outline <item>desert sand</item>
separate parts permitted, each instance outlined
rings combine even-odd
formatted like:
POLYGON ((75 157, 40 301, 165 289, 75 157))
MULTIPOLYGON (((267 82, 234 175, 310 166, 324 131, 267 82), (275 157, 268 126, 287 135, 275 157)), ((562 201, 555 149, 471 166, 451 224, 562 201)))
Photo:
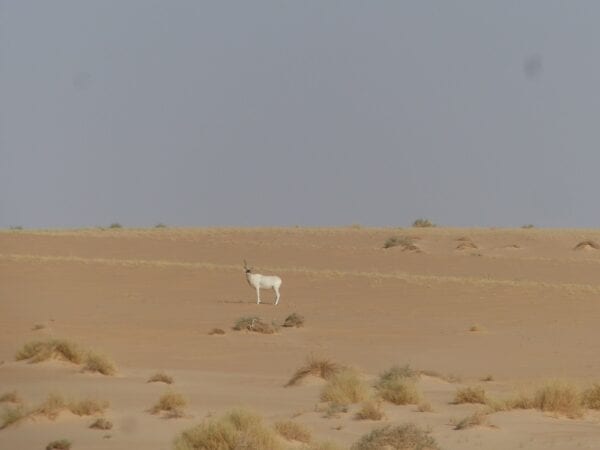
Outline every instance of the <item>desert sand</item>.
POLYGON ((600 449, 600 411, 589 409, 575 419, 535 409, 520 409, 490 413, 485 424, 455 431, 454 423, 481 408, 480 404, 452 404, 457 389, 479 385, 491 396, 500 398, 531 390, 550 379, 562 379, 582 389, 600 380, 600 251, 590 246, 574 249, 582 240, 600 241, 599 230, 426 228, 382 229, 355 227, 343 228, 163 229, 18 230, 0 233, 0 393, 16 390, 28 407, 37 405, 52 392, 74 399, 89 396, 111 402, 104 416, 115 424, 108 432, 88 428, 93 419, 63 412, 55 420, 31 416, 0 430, 0 449, 43 449, 52 440, 66 438, 73 442, 73 449, 171 449, 176 436, 183 430, 239 406, 258 412, 268 424, 288 418, 308 427, 316 441, 331 441, 346 449, 367 431, 386 424, 414 423, 429 429, 442 449, 600 449), (373 382, 381 372, 395 365, 431 371, 419 377, 418 387, 434 411, 420 413, 415 405, 383 404, 385 420, 355 420, 356 404, 334 418, 325 417, 319 397, 324 381, 314 378, 291 388, 284 385, 311 354, 357 368, 367 382, 373 382), (15 353, 29 341, 52 338, 66 339, 111 357, 118 368, 114 376, 83 372, 79 365, 57 360, 34 363, 15 360, 15 353), (254 291, 246 284, 242 264, 244 258, 260 273, 279 275, 283 280, 280 305, 274 307, 272 291, 262 291, 263 304, 257 305, 254 291), (271 335, 231 330, 239 317, 256 315, 279 324, 294 311, 306 319, 302 328, 283 328, 271 335), (183 418, 166 418, 147 412, 168 389, 182 394, 188 402, 183 418), (395 236, 412 238, 417 249, 383 248, 386 239, 395 236), (172 385, 145 382, 156 371, 164 371, 176 380, 172 385), (212 328, 223 328, 225 335, 208 335, 212 328))

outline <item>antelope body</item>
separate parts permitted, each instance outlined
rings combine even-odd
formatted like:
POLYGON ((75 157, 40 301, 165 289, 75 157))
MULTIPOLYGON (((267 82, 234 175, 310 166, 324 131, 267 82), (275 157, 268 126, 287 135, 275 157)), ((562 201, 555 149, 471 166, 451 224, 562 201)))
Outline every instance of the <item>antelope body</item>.
POLYGON ((252 268, 248 267, 246 262, 244 259, 244 265, 245 273, 248 284, 252 287, 256 289, 257 297, 257 304, 261 304, 260 293, 260 289, 272 289, 275 291, 276 297, 275 305, 277 305, 279 301, 280 297, 279 289, 282 283, 281 277, 270 275, 265 275, 254 273, 252 273, 252 268))

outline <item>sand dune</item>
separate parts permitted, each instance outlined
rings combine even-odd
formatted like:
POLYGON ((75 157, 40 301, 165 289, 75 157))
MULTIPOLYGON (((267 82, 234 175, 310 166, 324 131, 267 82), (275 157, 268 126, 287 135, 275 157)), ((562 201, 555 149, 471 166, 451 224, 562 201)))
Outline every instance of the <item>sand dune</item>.
MULTIPOLYGON (((55 420, 31 416, 0 430, 0 448, 43 449, 52 439, 71 439, 74 449, 167 449, 181 431, 239 406, 257 411, 269 425, 288 418, 306 426, 317 441, 330 440, 347 449, 363 434, 383 424, 413 423, 430 428, 441 449, 531 449, 598 448, 600 440, 600 412, 587 408, 577 419, 535 409, 490 412, 485 424, 457 431, 452 424, 484 407, 476 404, 452 404, 457 388, 482 385, 489 397, 505 399, 523 392, 532 393, 547 379, 561 378, 580 390, 600 380, 600 277, 600 251, 574 251, 580 242, 600 242, 600 230, 480 229, 375 229, 354 227, 333 229, 159 229, 3 231, 0 239, 0 394, 16 390, 29 411, 53 392, 68 398, 98 397, 111 403, 104 416, 115 424, 111 430, 88 429, 94 418, 63 411, 55 420), (415 382, 434 411, 418 413, 416 405, 382 404, 386 417, 383 421, 356 421, 354 415, 361 405, 353 405, 336 417, 326 418, 319 398, 324 381, 314 379, 293 387, 283 387, 309 354, 321 355, 357 369, 370 385, 381 372, 396 364, 431 371, 415 382), (37 363, 15 360, 15 354, 27 341, 61 338, 112 357, 119 370, 113 377, 81 371, 81 365, 54 360, 37 363), (255 305, 255 294, 245 281, 242 267, 243 258, 262 272, 276 273, 283 278, 280 305, 271 305, 272 292, 263 292, 263 304, 255 305), (271 335, 232 330, 233 323, 242 316, 260 316, 266 323, 280 323, 293 311, 305 317, 304 328, 283 328, 271 335), (183 417, 167 419, 148 411, 168 390, 182 394, 187 401, 183 417), (412 238, 421 252, 402 251, 400 247, 383 248, 385 241, 392 236, 412 238), (156 371, 164 371, 176 380, 172 385, 145 382, 156 371), (213 327, 225 330, 225 335, 208 335, 213 327), (490 374, 492 381, 480 381, 490 374)), ((284 443, 291 448, 301 448, 299 443, 284 443)))

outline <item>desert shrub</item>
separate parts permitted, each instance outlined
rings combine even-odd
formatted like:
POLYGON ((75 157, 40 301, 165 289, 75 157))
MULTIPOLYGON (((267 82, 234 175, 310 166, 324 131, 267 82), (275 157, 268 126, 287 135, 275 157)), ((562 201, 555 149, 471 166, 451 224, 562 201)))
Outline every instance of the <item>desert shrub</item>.
POLYGON ((120 223, 116 222, 115 223, 111 223, 109 227, 111 229, 118 229, 122 228, 122 225, 120 223))
POLYGON ((348 411, 348 407, 349 406, 336 403, 328 403, 324 411, 324 417, 327 418, 339 418, 341 414, 347 413, 348 411))
POLYGON ((9 229, 12 230, 23 230, 24 228, 25 227, 18 225, 16 226, 12 225, 14 226, 9 226, 9 229))
POLYGON ((420 403, 419 403, 417 407, 417 411, 420 412, 432 412, 434 411, 432 406, 431 403, 427 402, 428 401, 424 401, 420 403))
POLYGON ((380 402, 374 401, 371 400, 363 403, 360 410, 356 414, 356 419, 361 420, 380 420, 384 418, 385 414, 383 410, 380 402))
POLYGON ((0 430, 1 430, 11 425, 16 423, 26 417, 27 415, 22 405, 16 406, 10 406, 3 409, 0 413, 0 430))
POLYGON ((434 223, 427 219, 421 218, 419 218, 413 222, 412 226, 415 227, 423 228, 428 227, 437 227, 434 223))
POLYGON ((487 414, 483 411, 479 410, 472 414, 457 422, 456 423, 454 429, 457 430, 461 430, 469 428, 480 425, 484 425, 487 421, 487 414))
POLYGON ((341 450, 341 447, 340 447, 336 444, 330 441, 326 441, 324 442, 314 443, 301 447, 301 450, 341 450))
POLYGON ((43 324, 36 324, 32 327, 32 331, 37 331, 45 328, 46 326, 43 324))
POLYGON ((486 404, 486 399, 485 390, 481 387, 477 386, 478 387, 467 387, 456 390, 455 397, 452 403, 457 404, 469 403, 486 404))
POLYGON ((65 439, 61 439, 61 440, 52 441, 46 446, 46 450, 68 450, 71 448, 72 444, 69 440, 65 439))
POLYGON ((489 374, 479 379, 484 382, 489 382, 494 381, 493 375, 489 374))
POLYGON ((156 382, 160 382, 168 384, 173 384, 174 381, 173 378, 164 372, 158 372, 153 375, 147 380, 147 383, 156 382))
POLYGON ((1 395, 0 396, 0 403, 5 403, 3 402, 12 403, 21 403, 22 401, 16 390, 12 390, 14 391, 7 392, 1 395))
POLYGON ((102 430, 108 430, 112 429, 113 425, 112 422, 104 418, 99 418, 93 422, 89 427, 89 428, 102 430))
POLYGON ((59 359, 79 364, 83 361, 84 353, 75 343, 62 339, 49 339, 44 341, 32 341, 25 344, 16 354, 16 360, 30 360, 30 362, 39 362, 51 359, 59 359))
POLYGON ((41 403, 38 407, 34 409, 32 413, 38 415, 42 415, 52 420, 53 420, 67 407, 67 403, 62 396, 56 393, 52 393, 47 397, 45 401, 41 403))
POLYGON ((167 226, 166 225, 162 223, 159 223, 155 225, 155 228, 167 228, 167 226))
POLYGON ((93 352, 88 352, 85 359, 83 370, 92 372, 96 372, 100 373, 104 375, 114 375, 116 372, 116 367, 113 361, 105 355, 101 355, 93 352))
POLYGON ((156 404, 150 409, 150 413, 157 414, 162 412, 166 413, 167 417, 183 417, 183 411, 187 403, 185 399, 181 394, 170 391, 166 393, 161 396, 156 404))
POLYGON ((385 249, 394 247, 401 246, 403 250, 410 250, 412 251, 419 250, 418 246, 414 242, 412 238, 405 236, 395 236, 388 238, 384 243, 384 247, 385 249))
POLYGON ((547 383, 536 391, 533 400, 535 407, 543 411, 562 414, 570 418, 574 418, 581 417, 582 413, 582 409, 581 396, 576 387, 563 381, 558 380, 547 383))
POLYGON ((289 440, 296 441, 304 443, 309 443, 312 439, 311 433, 307 428, 302 425, 292 421, 288 420, 286 421, 280 421, 275 423, 274 427, 277 432, 286 439, 289 440))
POLYGON ((378 395, 383 399, 397 405, 416 404, 420 401, 420 394, 416 385, 416 380, 418 377, 418 373, 412 369, 408 365, 403 367, 394 366, 380 375, 378 380, 375 385, 378 395))
POLYGON ((285 386, 292 386, 296 385, 307 376, 311 375, 319 377, 326 380, 330 379, 334 375, 339 372, 343 367, 327 358, 321 358, 311 355, 307 359, 304 365, 297 370, 285 386))
POLYGON ((224 330, 219 328, 212 328, 214 329, 210 330, 208 334, 211 335, 222 335, 226 334, 224 330))
POLYGON ((596 382, 593 386, 585 390, 582 394, 582 402, 585 407, 592 409, 596 409, 596 410, 600 409, 600 384, 596 382))
POLYGON ((69 402, 68 409, 74 414, 80 416, 87 416, 102 413, 109 407, 109 402, 107 401, 89 398, 81 400, 73 401, 69 402))
POLYGON ((283 327, 301 327, 304 325, 304 321, 305 321, 304 317, 296 313, 292 313, 292 314, 288 316, 285 320, 283 324, 283 327))
POLYGON ((360 438, 356 443, 352 445, 351 450, 379 450, 383 449, 410 450, 439 450, 439 447, 433 437, 431 437, 430 432, 422 429, 413 424, 403 424, 405 425, 393 426, 390 425, 375 429, 360 438))
POLYGON ((523 229, 532 229, 536 227, 532 224, 526 224, 521 227, 523 229))
POLYGON ((369 396, 369 390, 366 384, 355 370, 351 369, 345 369, 331 376, 323 388, 320 397, 322 401, 331 402, 335 404, 346 405, 360 402, 366 400, 369 396))
POLYGON ((473 324, 469 329, 470 332, 480 332, 485 331, 485 328, 478 324, 473 324))
POLYGON ((234 450, 243 449, 279 450, 283 449, 274 432, 264 425, 261 417, 245 410, 233 410, 220 418, 207 421, 201 424, 182 432, 175 440, 175 450, 234 450))
POLYGON ((255 316, 248 317, 243 317, 237 320, 234 325, 233 329, 238 331, 245 330, 265 334, 274 334, 277 330, 277 326, 274 324, 269 324, 263 321, 259 317, 255 316))
POLYGON ((389 369, 380 374, 378 380, 377 384, 385 383, 394 380, 398 379, 405 378, 417 379, 420 373, 419 371, 412 369, 408 364, 404 366, 393 366, 389 369))
POLYGON ((521 393, 516 396, 503 401, 499 401, 488 399, 486 404, 491 407, 495 410, 501 410, 524 409, 532 409, 536 407, 535 404, 534 399, 523 393, 521 393))

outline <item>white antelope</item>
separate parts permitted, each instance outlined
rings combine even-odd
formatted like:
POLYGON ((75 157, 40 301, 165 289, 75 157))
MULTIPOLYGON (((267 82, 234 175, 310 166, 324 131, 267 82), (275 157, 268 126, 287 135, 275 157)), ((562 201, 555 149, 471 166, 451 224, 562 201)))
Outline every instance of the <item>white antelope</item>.
POLYGON ((269 276, 253 273, 252 274, 252 269, 247 266, 246 260, 244 260, 244 267, 247 281, 250 286, 255 288, 257 295, 257 304, 261 304, 260 295, 260 289, 272 289, 275 291, 276 297, 275 305, 277 305, 279 301, 280 297, 279 289, 282 283, 281 277, 275 276, 269 276))

